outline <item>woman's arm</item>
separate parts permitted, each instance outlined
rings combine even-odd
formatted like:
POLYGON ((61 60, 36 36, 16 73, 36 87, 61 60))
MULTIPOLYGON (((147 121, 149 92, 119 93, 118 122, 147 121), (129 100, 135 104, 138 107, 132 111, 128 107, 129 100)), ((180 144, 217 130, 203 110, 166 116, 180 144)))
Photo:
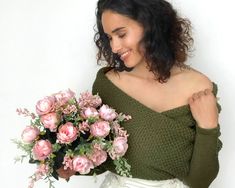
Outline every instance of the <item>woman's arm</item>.
POLYGON ((211 183, 216 177, 219 170, 218 153, 222 145, 218 138, 219 134, 220 134, 219 129, 219 127, 212 129, 203 129, 198 126, 197 126, 194 148, 191 161, 189 174, 188 175, 185 179, 186 184, 190 186, 192 188, 208 188, 211 183))
POLYGON ((196 134, 195 139, 194 148, 191 161, 189 174, 185 179, 186 184, 193 188, 208 188, 211 183, 216 177, 219 171, 218 152, 220 149, 222 144, 218 138, 220 134, 218 120, 218 114, 220 110, 216 100, 217 86, 214 84, 213 90, 208 89, 193 94, 189 101, 191 111, 194 118, 197 124, 196 127, 196 134))

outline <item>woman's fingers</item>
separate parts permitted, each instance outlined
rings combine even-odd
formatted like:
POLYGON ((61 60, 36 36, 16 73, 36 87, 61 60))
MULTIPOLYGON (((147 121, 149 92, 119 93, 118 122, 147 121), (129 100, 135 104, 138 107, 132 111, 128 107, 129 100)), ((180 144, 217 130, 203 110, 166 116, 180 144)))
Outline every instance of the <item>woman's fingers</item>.
POLYGON ((189 99, 189 103, 192 114, 198 125, 203 128, 213 128, 217 126, 218 122, 218 113, 216 103, 216 99, 214 95, 210 89, 206 89, 201 91, 200 91, 193 94, 192 95, 189 99))

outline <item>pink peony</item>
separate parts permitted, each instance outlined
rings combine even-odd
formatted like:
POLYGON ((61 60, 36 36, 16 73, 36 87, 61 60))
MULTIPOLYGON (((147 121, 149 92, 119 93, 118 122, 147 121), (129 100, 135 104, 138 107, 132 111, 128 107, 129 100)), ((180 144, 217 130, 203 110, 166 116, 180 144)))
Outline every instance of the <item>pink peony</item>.
POLYGON ((69 89, 68 90, 62 91, 59 92, 53 95, 54 96, 55 96, 57 103, 61 106, 65 104, 70 100, 74 98, 75 98, 75 93, 69 89))
POLYGON ((93 162, 95 166, 99 166, 100 165, 107 160, 107 153, 103 150, 94 149, 92 153, 89 157, 89 159, 93 162))
POLYGON ((128 148, 127 139, 126 137, 116 137, 113 142, 113 149, 111 153, 109 154, 111 154, 111 158, 113 159, 124 156, 124 155, 126 152, 128 148))
POLYGON ((36 111, 38 115, 43 115, 54 111, 55 109, 55 98, 51 96, 48 96, 44 98, 43 99, 38 101, 36 105, 36 111))
POLYGON ((90 130, 91 134, 96 137, 103 137, 103 138, 107 136, 109 134, 110 130, 110 126, 108 122, 104 121, 98 121, 100 122, 95 122, 95 123, 91 125, 90 130))
POLYGON ((99 109, 99 113, 101 117, 102 118, 107 121, 111 121, 115 119, 117 116, 117 114, 114 109, 111 108, 107 105, 101 105, 103 106, 99 109))
POLYGON ((74 156, 73 163, 73 170, 74 170, 80 173, 81 174, 87 174, 91 171, 90 170, 94 168, 94 166, 91 160, 90 160, 85 156, 76 156, 75 158, 74 156))
POLYGON ((77 139, 78 135, 78 129, 76 127, 75 128, 71 122, 67 122, 66 124, 60 126, 59 130, 57 134, 57 138, 60 143, 64 143, 68 144, 72 142, 77 139))
POLYGON ((94 108, 93 107, 90 107, 86 108, 83 112, 84 119, 85 118, 96 117, 100 116, 99 115, 98 111, 94 108))
POLYGON ((54 112, 50 113, 49 113, 41 116, 40 119, 45 128, 46 128, 50 129, 51 132, 56 132, 57 126, 59 123, 58 115, 54 112))
POLYGON ((38 141, 37 141, 33 148, 33 153, 34 159, 39 160, 43 160, 47 158, 52 152, 52 145, 49 140, 40 140, 38 141))
POLYGON ((26 127, 23 131, 21 135, 22 139, 25 143, 32 143, 38 136, 40 132, 38 128, 34 126, 26 126, 26 127))

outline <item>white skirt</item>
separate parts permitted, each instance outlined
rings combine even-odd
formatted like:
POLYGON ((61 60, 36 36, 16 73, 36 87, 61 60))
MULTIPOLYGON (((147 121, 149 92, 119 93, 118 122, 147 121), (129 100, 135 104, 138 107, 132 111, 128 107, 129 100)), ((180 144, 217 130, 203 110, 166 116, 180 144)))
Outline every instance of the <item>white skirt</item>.
POLYGON ((178 179, 160 180, 162 181, 154 180, 146 180, 142 179, 134 178, 123 177, 110 172, 105 176, 105 178, 103 182, 100 187, 101 188, 190 188, 184 184, 178 179))

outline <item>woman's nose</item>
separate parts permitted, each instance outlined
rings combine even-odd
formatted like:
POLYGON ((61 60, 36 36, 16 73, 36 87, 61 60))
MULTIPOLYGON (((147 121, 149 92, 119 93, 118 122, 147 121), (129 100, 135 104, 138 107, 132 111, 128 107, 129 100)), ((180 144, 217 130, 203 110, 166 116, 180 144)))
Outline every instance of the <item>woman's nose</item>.
POLYGON ((114 53, 118 53, 118 52, 121 48, 121 44, 119 40, 117 39, 112 39, 111 44, 112 52, 114 53))

